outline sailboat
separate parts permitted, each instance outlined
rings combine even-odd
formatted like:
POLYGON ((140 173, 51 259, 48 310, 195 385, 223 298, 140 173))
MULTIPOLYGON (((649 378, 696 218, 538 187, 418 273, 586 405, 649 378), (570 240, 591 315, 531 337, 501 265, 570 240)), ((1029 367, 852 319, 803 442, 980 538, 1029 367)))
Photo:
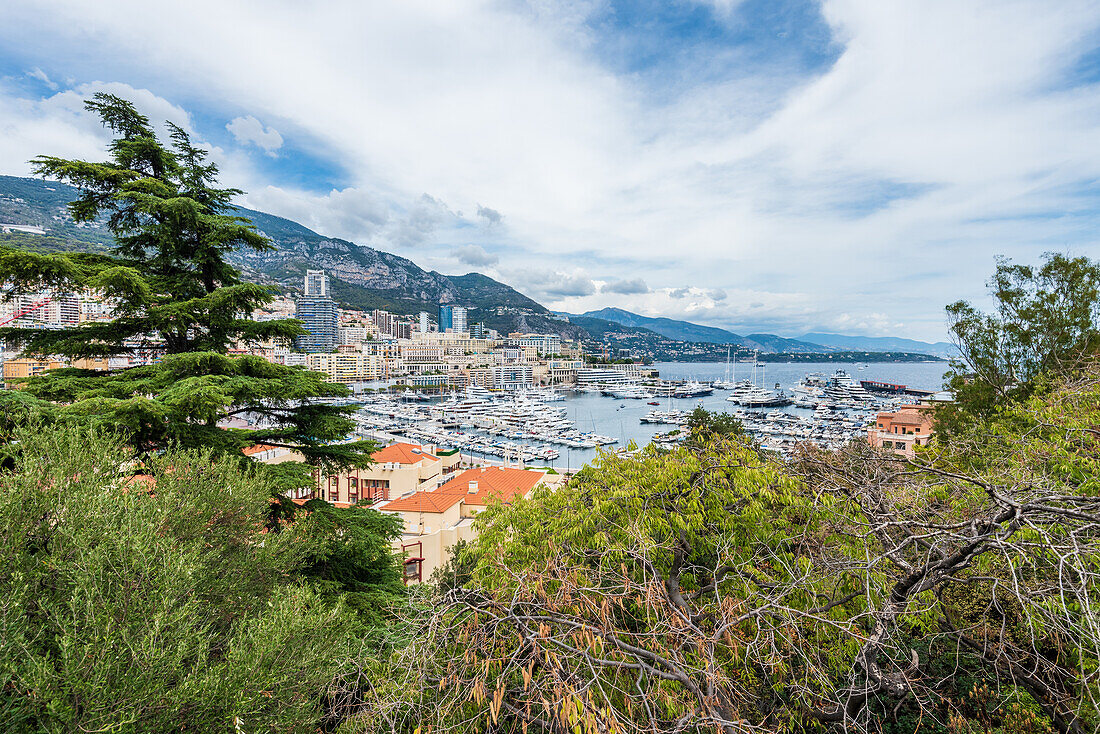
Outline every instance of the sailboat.
POLYGON ((763 373, 764 365, 760 365, 756 356, 754 354, 753 373, 752 380, 739 385, 735 384, 727 401, 735 403, 745 407, 779 407, 790 405, 792 401, 780 390, 767 390, 763 385, 765 378, 763 373), (760 385, 756 384, 758 366, 761 370, 760 385))
POLYGON ((733 370, 731 373, 731 348, 728 344, 727 349, 727 359, 724 379, 712 382, 715 389, 732 390, 737 389, 739 386, 735 378, 735 365, 733 365, 733 370))

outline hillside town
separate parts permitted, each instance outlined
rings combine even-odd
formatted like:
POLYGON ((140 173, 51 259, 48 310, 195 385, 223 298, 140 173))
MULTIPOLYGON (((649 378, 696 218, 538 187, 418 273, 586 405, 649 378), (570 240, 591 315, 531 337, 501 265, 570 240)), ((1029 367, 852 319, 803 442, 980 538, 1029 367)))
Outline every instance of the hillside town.
MULTIPOLYGON (((233 355, 255 355, 277 364, 302 367, 326 374, 330 381, 349 385, 394 380, 418 390, 461 389, 473 385, 496 391, 509 391, 542 385, 572 385, 585 368, 581 345, 554 334, 514 333, 503 335, 478 323, 467 323, 468 307, 442 303, 436 314, 401 315, 382 310, 365 311, 341 308, 331 296, 327 274, 312 269, 305 274, 301 296, 280 298, 251 316, 256 321, 298 318, 307 332, 290 346, 269 341, 236 344, 233 355)), ((43 292, 6 301, 0 311, 0 326, 51 329, 67 328, 83 323, 111 320, 115 316, 112 304, 91 294, 62 294, 43 292)), ((132 353, 97 359, 53 360, 22 358, 17 352, 3 351, 5 382, 64 366, 113 370, 155 362, 163 353, 162 342, 153 334, 131 344, 132 353)))

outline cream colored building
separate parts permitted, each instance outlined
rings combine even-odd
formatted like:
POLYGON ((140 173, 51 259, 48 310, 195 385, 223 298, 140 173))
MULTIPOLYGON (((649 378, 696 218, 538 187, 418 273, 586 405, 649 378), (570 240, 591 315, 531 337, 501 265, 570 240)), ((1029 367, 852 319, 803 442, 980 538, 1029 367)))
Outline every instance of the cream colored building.
POLYGON ((326 476, 319 480, 316 496, 329 502, 354 504, 363 500, 384 501, 437 487, 451 476, 459 463, 460 456, 457 451, 436 451, 431 448, 407 443, 394 443, 372 454, 373 463, 367 467, 349 470, 326 476))
POLYGON ((13 387, 10 381, 39 375, 51 370, 65 368, 65 363, 55 359, 34 359, 21 357, 7 360, 3 363, 3 379, 6 387, 13 387))
POLYGON ((305 355, 304 366, 311 370, 324 373, 334 382, 347 383, 382 379, 386 376, 383 361, 379 356, 357 353, 318 353, 305 355))
POLYGON ((424 490, 378 505, 381 512, 399 515, 404 522, 405 532, 394 547, 403 555, 406 582, 420 582, 429 578, 434 570, 448 561, 453 547, 459 540, 472 540, 476 535, 473 518, 493 502, 513 502, 516 498, 529 496, 538 485, 555 483, 563 478, 558 475, 550 475, 545 471, 492 466, 467 469, 434 490, 424 490))

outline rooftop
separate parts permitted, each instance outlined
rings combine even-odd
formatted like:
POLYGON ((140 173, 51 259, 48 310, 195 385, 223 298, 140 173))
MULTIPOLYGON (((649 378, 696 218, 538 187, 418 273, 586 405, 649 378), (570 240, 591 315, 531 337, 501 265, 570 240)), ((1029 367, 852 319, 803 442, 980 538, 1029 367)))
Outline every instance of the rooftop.
POLYGON ((546 476, 546 471, 530 470, 495 466, 469 469, 441 486, 436 492, 460 495, 467 504, 484 506, 495 500, 509 502, 517 497, 525 495, 546 476), (470 482, 476 482, 476 491, 470 492, 470 482))
POLYGON ((525 495, 546 476, 545 471, 519 469, 493 466, 466 470, 434 491, 419 491, 407 496, 390 501, 378 509, 387 511, 442 513, 460 502, 475 506, 485 506, 494 501, 508 502, 525 495), (476 484, 471 492, 471 482, 476 484))
POLYGON ((394 443, 374 453, 371 458, 377 463, 386 463, 416 464, 425 459, 438 462, 439 458, 417 445, 405 443, 394 443))

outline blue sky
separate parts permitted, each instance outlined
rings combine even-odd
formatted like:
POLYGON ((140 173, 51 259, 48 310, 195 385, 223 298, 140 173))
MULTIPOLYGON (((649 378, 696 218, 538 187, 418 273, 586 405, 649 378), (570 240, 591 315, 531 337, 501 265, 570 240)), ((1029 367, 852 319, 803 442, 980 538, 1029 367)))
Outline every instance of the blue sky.
POLYGON ((214 151, 226 184, 247 190, 241 203, 295 219, 326 234, 391 251, 444 273, 485 272, 560 310, 581 311, 610 305, 729 328, 797 335, 810 330, 942 339, 943 305, 959 298, 980 299, 997 255, 1033 262, 1048 249, 1100 258, 1100 8, 1093 2, 898 0, 638 0, 409 0, 399 3, 192 2, 176 6, 112 0, 93 3, 46 0, 0 7, 0 173, 27 174, 27 160, 38 153, 101 156, 106 137, 79 107, 81 98, 103 88, 132 98, 153 118, 181 122, 214 151))

